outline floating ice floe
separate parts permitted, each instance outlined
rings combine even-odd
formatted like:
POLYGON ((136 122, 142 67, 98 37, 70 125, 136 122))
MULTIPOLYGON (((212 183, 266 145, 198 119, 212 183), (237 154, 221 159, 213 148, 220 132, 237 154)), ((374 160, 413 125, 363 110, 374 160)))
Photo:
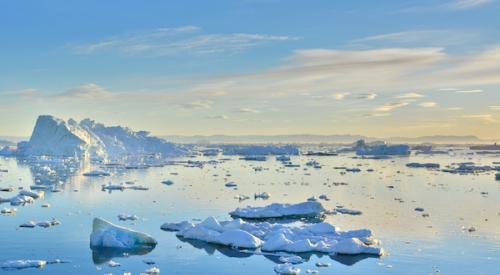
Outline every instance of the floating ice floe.
POLYGON ((431 169, 436 168, 436 169, 440 168, 440 164, 436 163, 420 163, 412 162, 414 163, 410 163, 406 164, 407 167, 414 168, 429 168, 431 169))
POLYGON ((15 269, 34 268, 40 268, 44 267, 47 263, 46 261, 42 260, 14 260, 10 261, 6 261, 0 266, 4 269, 15 269))
POLYGON ((361 215, 362 213, 362 211, 350 209, 341 207, 337 207, 335 210, 335 212, 342 214, 353 215, 361 215))
POLYGON ((3 269, 15 269, 36 268, 42 268, 48 264, 54 264, 67 263, 69 262, 57 259, 55 260, 50 261, 44 260, 12 260, 4 262, 0 267, 3 269))
POLYGON ((62 224, 61 223, 60 221, 53 219, 54 220, 46 221, 41 221, 36 223, 37 226, 41 227, 46 228, 58 225, 62 224))
POLYGON ((149 247, 155 247, 157 243, 155 239, 145 233, 139 232, 123 227, 115 225, 100 218, 95 218, 93 222, 93 230, 90 236, 90 247, 104 247, 128 249, 128 248, 149 247))
POLYGON ((134 221, 138 219, 138 216, 136 215, 123 214, 119 214, 118 217, 119 220, 124 221, 130 220, 134 221))
POLYGON ((256 193, 254 194, 254 198, 256 199, 260 198, 261 199, 265 199, 265 200, 270 198, 271 197, 270 193, 266 192, 262 192, 260 193, 256 193))
POLYGON ((321 203, 313 201, 308 201, 303 203, 293 204, 286 204, 274 203, 264 207, 251 207, 239 208, 229 213, 233 217, 251 219, 281 218, 295 217, 298 218, 310 218, 319 217, 323 214, 325 210, 321 203))
POLYGON ((15 214, 17 211, 17 209, 15 208, 3 208, 0 212, 2 214, 15 214))
POLYGON ((341 231, 331 224, 324 222, 312 224, 286 224, 262 222, 252 223, 246 222, 240 219, 228 221, 219 221, 213 217, 209 217, 199 224, 193 224, 186 221, 179 223, 165 223, 161 228, 165 230, 176 231, 179 237, 239 248, 258 249, 271 252, 281 251, 294 253, 311 252, 343 254, 355 255, 360 254, 367 254, 382 255, 384 251, 380 248, 375 246, 379 242, 374 239, 370 230, 366 229, 347 231, 341 231))
POLYGON ((296 275, 300 274, 301 270, 300 268, 296 267, 289 263, 284 263, 286 264, 279 264, 274 267, 274 271, 278 274, 283 275, 296 275))
POLYGON ((85 173, 83 173, 83 176, 92 177, 101 177, 108 176, 112 175, 107 171, 103 170, 93 170, 85 173))
POLYGON ((150 275, 154 274, 158 274, 160 273, 160 269, 156 267, 151 267, 153 268, 150 268, 146 270, 142 273, 141 274, 141 275, 145 274, 150 275))
POLYGON ((246 200, 251 198, 250 197, 242 194, 238 194, 240 195, 235 196, 235 199, 238 199, 240 201, 246 200))
POLYGON ((25 190, 21 190, 19 193, 19 195, 28 196, 33 198, 34 199, 38 199, 44 197, 44 191, 41 191, 37 192, 25 190))
POLYGON ((234 182, 229 182, 224 185, 227 187, 237 187, 237 184, 234 182))
POLYGON ((168 186, 169 186, 174 184, 175 183, 171 180, 165 180, 160 183, 167 185, 168 186))

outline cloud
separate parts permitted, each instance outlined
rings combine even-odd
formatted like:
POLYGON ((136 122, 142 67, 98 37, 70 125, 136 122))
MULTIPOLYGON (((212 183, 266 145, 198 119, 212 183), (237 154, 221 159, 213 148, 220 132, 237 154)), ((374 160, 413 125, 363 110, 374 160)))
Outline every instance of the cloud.
POLYGON ((332 97, 337 100, 342 100, 351 93, 339 92, 338 92, 333 94, 332 93, 332 97))
POLYGON ((389 44, 393 46, 395 45, 418 46, 434 46, 436 45, 443 46, 462 45, 471 41, 478 41, 481 37, 481 33, 461 30, 431 29, 426 30, 410 30, 398 32, 380 34, 378 35, 369 36, 353 40, 351 43, 353 46, 389 44))
POLYGON ((135 55, 139 54, 153 56, 163 56, 181 54, 204 54, 227 53, 234 53, 239 52, 271 42, 279 42, 291 40, 296 40, 297 38, 286 36, 261 34, 243 33, 215 34, 200 34, 200 28, 194 26, 184 26, 175 28, 161 28, 117 36, 93 43, 76 45, 69 46, 75 53, 82 54, 89 54, 106 51, 115 52, 128 55, 135 55))
POLYGON ((424 102, 417 104, 421 107, 426 108, 432 108, 437 106, 437 103, 435 102, 424 102))
POLYGON ((359 94, 355 97, 359 99, 371 100, 375 99, 377 96, 377 94, 375 93, 361 93, 363 94, 359 94))
POLYGON ((386 112, 391 111, 395 109, 407 106, 410 103, 404 102, 398 102, 396 103, 388 103, 375 109, 375 111, 380 112, 386 112))
POLYGON ((449 8, 455 10, 466 10, 486 5, 495 2, 494 0, 453 0, 455 1, 451 1, 448 5, 449 8))
POLYGON ((195 101, 181 104, 181 107, 185 109, 207 109, 212 107, 213 102, 209 100, 197 100, 195 101))
POLYGON ((98 85, 94 83, 85 83, 70 89, 65 92, 49 96, 58 100, 82 100, 97 101, 110 99, 113 97, 113 93, 98 85))
POLYGON ((492 105, 488 106, 489 109, 492 110, 500 110, 500 105, 492 105))
POLYGON ((204 117, 207 119, 218 120, 228 120, 229 118, 228 116, 224 115, 214 115, 212 116, 208 116, 204 117))
POLYGON ((492 123, 496 123, 499 121, 490 114, 473 114, 471 115, 463 115, 462 118, 468 119, 479 120, 483 122, 488 124, 492 123))
POLYGON ((405 99, 409 99, 420 98, 424 97, 423 95, 418 93, 412 92, 411 93, 401 94, 403 95, 396 96, 396 98, 405 99))
POLYGON ((461 93, 481 93, 484 91, 480 89, 473 89, 471 90, 458 90, 454 92, 461 93))
POLYGON ((236 111, 236 112, 243 113, 260 113, 260 111, 256 109, 244 107, 240 108, 239 107, 236 111))

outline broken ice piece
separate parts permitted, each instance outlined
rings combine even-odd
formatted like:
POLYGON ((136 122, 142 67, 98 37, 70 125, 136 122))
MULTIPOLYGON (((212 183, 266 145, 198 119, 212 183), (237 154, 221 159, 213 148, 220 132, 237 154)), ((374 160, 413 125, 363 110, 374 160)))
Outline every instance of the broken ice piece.
POLYGON ((295 275, 300 274, 300 268, 295 267, 291 264, 290 263, 287 263, 283 264, 279 264, 274 267, 274 271, 278 274, 283 275, 295 275))
POLYGON ((139 232, 113 224, 100 218, 95 218, 93 222, 93 230, 90 236, 90 247, 102 247, 125 248, 155 247, 157 243, 155 239, 145 233, 139 232))

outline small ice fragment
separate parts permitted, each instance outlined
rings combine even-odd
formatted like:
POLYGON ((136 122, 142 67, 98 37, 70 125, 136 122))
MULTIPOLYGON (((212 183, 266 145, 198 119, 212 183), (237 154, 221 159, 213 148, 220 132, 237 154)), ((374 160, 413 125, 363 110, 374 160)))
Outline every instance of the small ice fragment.
POLYGON ((99 177, 110 176, 110 173, 106 171, 102 170, 93 170, 85 173, 83 173, 83 176, 94 177, 99 177))
POLYGON ((144 271, 144 274, 148 274, 149 275, 154 274, 158 274, 160 273, 160 269, 156 267, 151 267, 153 268, 150 268, 144 271))
POLYGON ((237 187, 237 184, 234 182, 229 182, 224 185, 227 187, 237 187))
POLYGON ((36 222, 32 221, 28 221, 28 222, 21 224, 20 227, 27 228, 33 228, 37 225, 36 222))
POLYGON ((42 204, 41 207, 45 208, 49 208, 50 206, 50 204, 48 203, 44 203, 46 204, 42 204))
POLYGON ((298 256, 281 256, 279 259, 280 262, 285 263, 298 264, 304 262, 304 259, 302 257, 298 256))
POLYGON ((3 208, 0 212, 3 214, 15 214, 17 210, 16 208, 3 208))
POLYGON ((300 274, 300 268, 295 267, 291 264, 290 263, 287 263, 283 264, 279 264, 274 267, 274 271, 278 274, 283 275, 296 275, 300 274))
POLYGON ((138 219, 138 216, 137 215, 121 214, 119 216, 118 214, 118 219, 122 221, 132 220, 133 221, 138 219))
POLYGON ((142 261, 144 262, 144 263, 148 265, 152 265, 156 263, 152 260, 150 259, 146 259, 142 261))
POLYGON ((121 266, 121 264, 112 260, 111 259, 108 263, 108 266, 112 267, 116 267, 121 266))
POLYGON ((162 184, 164 184, 168 186, 172 185, 175 183, 171 180, 166 180, 162 181, 162 184))
POLYGON ((327 195, 323 194, 319 196, 319 199, 323 200, 328 201, 330 200, 327 195))
POLYGON ((315 269, 308 269, 307 268, 306 273, 311 274, 318 274, 319 272, 319 270, 315 269))
POLYGON ((362 213, 362 211, 350 209, 346 208, 338 207, 334 210, 337 212, 342 214, 353 215, 361 215, 362 213))
POLYGON ((329 263, 321 262, 317 262, 316 265, 318 267, 328 267, 332 265, 329 263))
POLYGON ((270 193, 266 192, 260 192, 262 193, 258 193, 254 194, 254 198, 256 199, 258 198, 262 199, 266 199, 265 200, 270 198, 271 194, 270 196, 270 193))

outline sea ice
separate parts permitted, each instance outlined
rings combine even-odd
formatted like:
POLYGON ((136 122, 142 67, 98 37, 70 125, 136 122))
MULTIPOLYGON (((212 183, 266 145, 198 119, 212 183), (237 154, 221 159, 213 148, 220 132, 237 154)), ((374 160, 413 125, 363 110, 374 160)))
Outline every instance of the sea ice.
POLYGON ((321 203, 313 201, 309 201, 296 204, 286 204, 274 203, 264 207, 254 207, 238 208, 230 213, 231 216, 240 218, 253 219, 278 218, 295 217, 302 218, 315 217, 319 217, 323 214, 325 210, 321 204, 321 203))
POLYGON ((337 207, 335 210, 335 212, 342 214, 355 215, 361 215, 362 213, 362 211, 350 209, 341 207, 337 207))
POLYGON ((46 261, 42 260, 14 260, 10 261, 6 261, 0 266, 5 269, 15 269, 34 268, 39 268, 44 267, 47 263, 46 261))
POLYGON ((348 231, 341 231, 337 228, 329 223, 323 222, 313 224, 301 223, 286 224, 263 222, 252 223, 246 222, 240 219, 236 219, 229 221, 219 221, 213 217, 209 217, 199 224, 193 224, 186 221, 179 223, 166 223, 160 228, 170 231, 178 231, 177 235, 184 238, 198 240, 209 243, 218 244, 235 247, 255 249, 259 248, 263 251, 267 251, 271 252, 280 251, 296 253, 311 252, 349 254, 369 254, 382 255, 383 251, 381 248, 372 246, 378 242, 373 238, 371 230, 365 229, 348 231))
POLYGON ((286 264, 279 264, 274 267, 274 271, 278 274, 283 275, 296 275, 300 274, 301 271, 300 268, 296 267, 289 263, 284 263, 286 264))
POLYGON ((110 173, 108 171, 100 170, 93 170, 85 173, 83 173, 83 176, 94 177, 99 177, 110 176, 110 173))
POLYGON ((138 216, 136 215, 123 214, 119 214, 118 217, 119 220, 124 221, 131 220, 133 221, 138 219, 138 216))
POLYGON ((90 236, 90 247, 109 247, 127 249, 127 248, 150 247, 155 247, 157 243, 152 237, 144 233, 139 232, 113 224, 100 218, 95 218, 93 222, 93 230, 90 236))
POLYGON ((270 198, 271 197, 270 193, 266 192, 263 192, 259 193, 255 193, 254 196, 255 199, 259 198, 261 199, 265 199, 265 200, 270 198))

